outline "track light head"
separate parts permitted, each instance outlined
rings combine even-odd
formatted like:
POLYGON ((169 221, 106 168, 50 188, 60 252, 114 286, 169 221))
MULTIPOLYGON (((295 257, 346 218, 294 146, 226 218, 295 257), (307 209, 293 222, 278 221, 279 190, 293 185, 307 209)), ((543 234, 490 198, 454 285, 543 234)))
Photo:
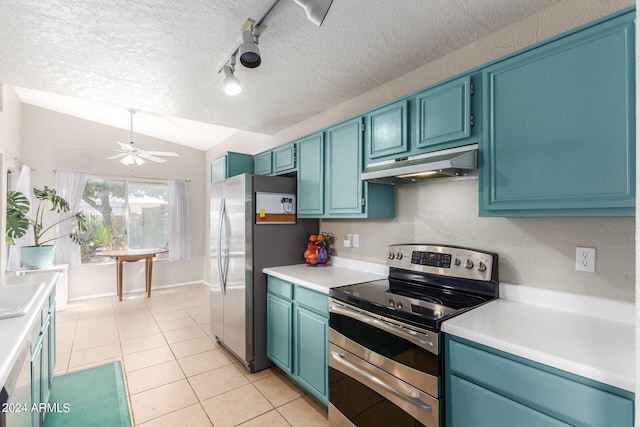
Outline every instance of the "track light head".
POLYGON ((224 89, 226 94, 232 96, 236 95, 240 93, 242 89, 239 81, 237 77, 233 73, 233 68, 229 65, 225 65, 223 68, 224 78, 223 83, 224 89))
POLYGON ((248 68, 254 68, 258 67, 261 63, 260 51, 255 41, 254 40, 254 36, 252 32, 248 30, 244 30, 242 33, 242 43, 239 48, 238 53, 240 60, 242 65, 248 68))
POLYGON ((304 8, 307 18, 313 23, 317 26, 320 27, 326 16, 332 3, 332 0, 294 0, 294 2, 304 8))

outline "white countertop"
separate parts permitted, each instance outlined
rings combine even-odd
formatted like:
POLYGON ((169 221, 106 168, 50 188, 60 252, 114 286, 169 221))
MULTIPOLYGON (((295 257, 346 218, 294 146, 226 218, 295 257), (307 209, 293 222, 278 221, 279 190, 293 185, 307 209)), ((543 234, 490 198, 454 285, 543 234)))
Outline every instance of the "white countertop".
POLYGON ((30 335, 32 328, 39 319, 40 309, 55 285, 57 273, 53 272, 46 273, 18 276, 5 277, 0 280, 0 286, 20 286, 21 283, 40 283, 39 286, 26 309, 26 313, 24 316, 2 319, 0 319, 0 341, 3 351, 0 360, 0 388, 4 385, 24 345, 30 345, 31 336, 30 335))
POLYGON ((388 269, 385 265, 337 257, 333 257, 327 265, 312 266, 305 264, 299 264, 287 266, 264 268, 263 273, 327 294, 330 288, 347 285, 383 279, 388 278, 388 269))
POLYGON ((444 322, 441 328, 444 332, 540 363, 626 390, 634 392, 635 368, 634 304, 506 284, 501 284, 501 298, 444 322), (558 307, 557 301, 563 301, 563 307, 558 307))

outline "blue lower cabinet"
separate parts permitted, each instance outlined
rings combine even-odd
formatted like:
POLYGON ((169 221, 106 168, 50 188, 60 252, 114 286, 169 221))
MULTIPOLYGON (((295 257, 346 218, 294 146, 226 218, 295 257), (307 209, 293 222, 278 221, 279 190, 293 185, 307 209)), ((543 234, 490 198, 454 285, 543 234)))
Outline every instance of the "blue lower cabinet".
POLYGON ((269 293, 267 297, 267 313, 268 319, 267 323, 268 327, 267 338, 267 354, 270 360, 285 372, 290 375, 292 371, 292 342, 293 334, 292 319, 293 303, 289 300, 284 299, 273 294, 269 293))
POLYGON ((328 363, 327 359, 328 333, 328 296, 281 280, 269 275, 268 280, 267 315, 267 356, 294 381, 324 405, 328 405, 328 363))
POLYGON ((328 318, 313 312, 300 305, 296 305, 294 327, 296 332, 294 349, 297 380, 312 394, 319 400, 327 405, 328 389, 328 366, 327 353, 328 331, 328 318))
POLYGON ((634 418, 634 393, 591 380, 447 334, 445 338, 446 359, 445 363, 446 427, 509 427, 513 426, 526 427, 577 426, 582 427, 632 427, 634 418))

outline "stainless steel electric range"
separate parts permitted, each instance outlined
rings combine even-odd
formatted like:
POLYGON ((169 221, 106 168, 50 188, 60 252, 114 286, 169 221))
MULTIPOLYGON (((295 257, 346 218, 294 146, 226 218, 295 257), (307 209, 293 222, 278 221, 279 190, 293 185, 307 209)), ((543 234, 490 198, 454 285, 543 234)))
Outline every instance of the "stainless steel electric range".
POLYGON ((330 426, 418 426, 437 427, 441 425, 442 414, 443 352, 440 325, 445 320, 498 298, 498 256, 493 253, 458 247, 429 244, 389 245, 386 262, 390 270, 388 279, 339 287, 330 290, 329 307, 329 383, 330 389, 329 420, 330 426))

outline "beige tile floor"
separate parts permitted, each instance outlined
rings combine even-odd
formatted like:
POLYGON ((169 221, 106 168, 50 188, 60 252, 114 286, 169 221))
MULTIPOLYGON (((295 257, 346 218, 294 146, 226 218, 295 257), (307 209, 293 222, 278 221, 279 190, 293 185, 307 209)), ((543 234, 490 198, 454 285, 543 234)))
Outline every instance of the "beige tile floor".
POLYGON ((205 426, 221 427, 226 426, 328 426, 326 409, 308 396, 275 367, 252 375, 212 338, 209 328, 209 288, 204 285, 193 285, 153 291, 151 299, 142 293, 126 295, 121 303, 114 297, 91 299, 69 303, 66 310, 57 313, 57 356, 56 375, 117 360, 123 363, 133 424, 142 427, 154 427, 183 425, 192 427, 205 426))

